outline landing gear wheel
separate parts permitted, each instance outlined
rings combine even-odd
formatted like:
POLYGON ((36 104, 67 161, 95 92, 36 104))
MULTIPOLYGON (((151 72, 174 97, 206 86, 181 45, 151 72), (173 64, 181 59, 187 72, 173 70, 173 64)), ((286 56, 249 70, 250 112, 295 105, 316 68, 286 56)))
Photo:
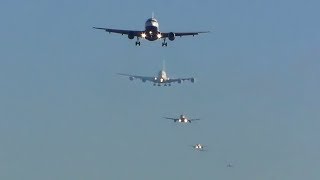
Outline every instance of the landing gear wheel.
POLYGON ((162 47, 165 46, 167 47, 167 43, 165 38, 162 44, 162 47))
POLYGON ((138 46, 139 45, 140 47, 140 43, 138 35, 137 37, 137 41, 136 39, 135 45, 138 46))

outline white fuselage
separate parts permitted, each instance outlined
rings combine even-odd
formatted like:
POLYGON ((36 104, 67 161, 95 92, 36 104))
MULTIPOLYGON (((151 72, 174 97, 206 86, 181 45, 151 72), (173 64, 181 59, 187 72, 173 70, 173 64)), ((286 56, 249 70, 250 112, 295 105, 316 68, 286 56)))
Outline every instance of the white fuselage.
POLYGON ((146 39, 150 41, 154 41, 161 38, 161 33, 159 31, 159 25, 158 21, 154 18, 149 18, 145 23, 145 31, 141 36, 146 39))
POLYGON ((197 144, 193 147, 196 149, 201 150, 203 149, 203 145, 199 144, 197 144))
POLYGON ((160 72, 159 70, 158 77, 155 77, 156 84, 157 83, 166 83, 167 80, 169 80, 169 78, 164 70, 161 70, 160 72))
POLYGON ((180 115, 179 120, 178 118, 178 122, 187 123, 190 121, 183 115, 180 115))

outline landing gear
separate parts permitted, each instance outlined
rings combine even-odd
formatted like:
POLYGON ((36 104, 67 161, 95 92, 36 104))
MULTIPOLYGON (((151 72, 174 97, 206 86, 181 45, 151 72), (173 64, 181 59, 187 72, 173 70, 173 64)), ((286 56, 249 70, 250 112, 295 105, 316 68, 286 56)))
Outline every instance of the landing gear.
POLYGON ((156 86, 156 83, 154 83, 153 86, 156 86))
POLYGON ((137 36, 137 41, 135 43, 136 46, 140 46, 140 42, 138 37, 137 36))
POLYGON ((165 37, 163 43, 162 41, 162 46, 167 46, 166 38, 165 37))

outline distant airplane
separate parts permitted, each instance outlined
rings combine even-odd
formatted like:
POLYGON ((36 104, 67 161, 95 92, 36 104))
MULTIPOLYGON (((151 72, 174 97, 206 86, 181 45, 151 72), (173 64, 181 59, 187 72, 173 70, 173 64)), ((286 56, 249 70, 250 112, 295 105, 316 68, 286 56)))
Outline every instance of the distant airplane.
POLYGON ((195 150, 201 151, 205 151, 204 147, 206 147, 204 145, 200 144, 196 144, 192 146, 195 150))
POLYGON ((162 118, 173 120, 174 122, 185 123, 191 123, 192 121, 196 121, 201 119, 188 119, 185 115, 181 114, 179 118, 164 117, 162 118))
POLYGON ((229 163, 228 162, 227 167, 230 168, 234 167, 233 164, 229 163))
POLYGON ((139 79, 143 82, 149 81, 154 83, 153 84, 155 87, 156 85, 161 86, 162 83, 165 86, 171 86, 171 83, 178 82, 176 83, 181 83, 184 81, 190 81, 193 83, 195 82, 195 78, 192 77, 188 78, 177 78, 171 79, 167 74, 163 65, 163 69, 160 71, 159 72, 157 77, 150 77, 134 75, 119 73, 117 74, 124 76, 128 76, 131 81, 135 79, 139 79))
POLYGON ((146 20, 145 25, 145 30, 140 31, 132 30, 113 29, 97 27, 92 27, 95 29, 100 29, 110 33, 116 33, 124 35, 128 35, 128 39, 133 39, 135 36, 137 39, 135 43, 136 46, 140 46, 140 43, 139 38, 145 39, 150 41, 154 41, 159 39, 163 39, 162 47, 163 46, 168 46, 166 41, 167 37, 170 41, 173 41, 177 35, 178 36, 180 37, 184 36, 193 35, 191 36, 197 35, 201 33, 208 33, 209 31, 188 32, 160 32, 159 29, 159 24, 157 20, 152 16, 153 17, 146 20))

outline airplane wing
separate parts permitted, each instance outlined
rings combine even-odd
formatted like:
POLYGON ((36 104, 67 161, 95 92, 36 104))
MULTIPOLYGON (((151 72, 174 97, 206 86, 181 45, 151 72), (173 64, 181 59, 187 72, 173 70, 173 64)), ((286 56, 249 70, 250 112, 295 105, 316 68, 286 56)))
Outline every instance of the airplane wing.
POLYGON ((170 83, 176 82, 180 83, 184 81, 191 81, 193 84, 195 82, 195 78, 177 78, 175 79, 169 79, 165 82, 170 83))
POLYGON ((106 32, 113 33, 124 34, 129 35, 133 38, 135 36, 141 37, 141 35, 144 31, 129 30, 113 29, 106 28, 96 27, 92 27, 95 29, 105 30, 106 32))
POLYGON ((176 118, 164 117, 163 118, 176 121, 179 119, 176 118))
POLYGON ((126 76, 129 77, 130 80, 139 79, 144 82, 148 81, 153 82, 155 82, 155 77, 148 77, 142 76, 132 75, 128 74, 118 73, 118 75, 126 76))
POLYGON ((187 119, 191 121, 197 121, 201 119, 199 119, 187 119))
POLYGON ((175 32, 165 33, 161 33, 162 37, 163 38, 167 38, 173 35, 176 36, 182 37, 183 36, 188 36, 192 35, 193 36, 198 35, 202 33, 209 33, 209 31, 201 31, 197 32, 175 32))

